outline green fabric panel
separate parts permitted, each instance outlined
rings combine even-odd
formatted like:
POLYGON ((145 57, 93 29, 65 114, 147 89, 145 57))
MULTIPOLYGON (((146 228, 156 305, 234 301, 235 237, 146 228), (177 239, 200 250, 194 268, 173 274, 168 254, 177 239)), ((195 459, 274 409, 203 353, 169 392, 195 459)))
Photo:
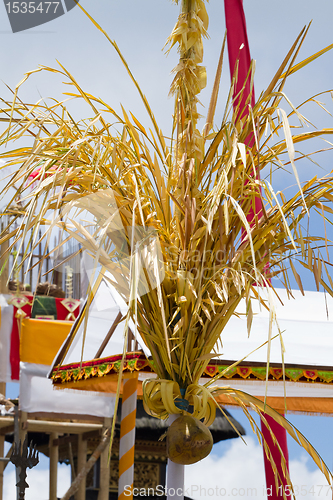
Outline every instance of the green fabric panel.
POLYGON ((265 380, 266 378, 266 367, 252 367, 252 373, 258 378, 262 380, 265 380))
POLYGON ((303 375, 303 369, 286 369, 285 372, 288 378, 289 378, 294 381, 298 381, 303 375))
POLYGON ((57 319, 57 315, 56 302, 54 297, 44 296, 36 296, 34 300, 32 309, 31 318, 35 318, 37 316, 53 316, 55 321, 57 319))
MULTIPOLYGON (((237 369, 238 368, 234 367, 227 372, 226 372, 225 376, 226 378, 230 378, 231 377, 237 373, 237 369)), ((230 367, 227 366, 218 366, 218 370, 220 374, 222 372, 226 369, 230 367)))
POLYGON ((333 380, 333 372, 329 371, 319 371, 317 372, 320 378, 324 380, 324 381, 329 383, 330 382, 333 380))

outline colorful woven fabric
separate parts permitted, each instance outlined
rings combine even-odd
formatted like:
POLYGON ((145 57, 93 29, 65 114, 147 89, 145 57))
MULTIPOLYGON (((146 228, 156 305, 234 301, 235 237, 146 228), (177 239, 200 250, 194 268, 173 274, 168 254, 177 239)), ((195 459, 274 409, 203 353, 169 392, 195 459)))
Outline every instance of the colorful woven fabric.
POLYGON ((44 296, 38 296, 34 299, 31 293, 26 295, 16 296, 14 295, 9 298, 8 303, 13 306, 13 318, 11 335, 10 340, 10 352, 9 356, 11 369, 11 380, 17 381, 19 379, 20 365, 20 332, 22 320, 26 317, 43 317, 50 320, 54 319, 62 321, 72 321, 79 315, 79 307, 80 301, 73 299, 67 299, 44 296))

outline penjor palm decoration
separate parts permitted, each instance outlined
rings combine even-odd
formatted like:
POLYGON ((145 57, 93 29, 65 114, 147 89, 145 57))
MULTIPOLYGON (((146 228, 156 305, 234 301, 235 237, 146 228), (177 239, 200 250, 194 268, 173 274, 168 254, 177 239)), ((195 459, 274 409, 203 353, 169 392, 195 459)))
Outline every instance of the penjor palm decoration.
MULTIPOLYGON (((261 441, 262 435, 246 407, 251 406, 265 421, 265 413, 274 418, 307 450, 330 482, 330 472, 310 444, 288 421, 262 402, 238 390, 210 387, 216 378, 201 386, 199 380, 211 358, 220 351, 224 328, 242 300, 246 300, 247 322, 250 333, 253 299, 271 311, 271 322, 274 318, 273 296, 278 294, 271 283, 271 277, 279 277, 284 287, 290 289, 288 274, 293 273, 302 292, 302 284, 291 259, 295 258, 314 275, 315 282, 332 295, 333 285, 323 250, 329 244, 326 235, 312 236, 306 229, 310 211, 318 212, 328 224, 332 212, 333 176, 314 177, 301 186, 296 170, 295 145, 333 132, 329 129, 302 132, 289 126, 290 118, 298 118, 300 125, 307 124, 298 107, 294 107, 282 91, 287 77, 310 62, 327 48, 296 65, 295 60, 307 31, 301 32, 267 89, 251 107, 251 95, 233 105, 233 90, 238 77, 236 68, 220 125, 214 128, 213 124, 222 63, 222 51, 204 131, 198 131, 198 95, 207 82, 205 68, 201 65, 208 20, 204 0, 182 0, 179 18, 168 40, 169 47, 178 46, 179 62, 175 69, 171 92, 175 98, 172 139, 166 139, 158 127, 151 109, 116 45, 100 27, 120 56, 139 92, 153 125, 148 132, 137 118, 125 112, 120 116, 105 102, 84 91, 67 70, 42 67, 37 71, 57 72, 66 78, 73 90, 65 95, 88 102, 92 113, 88 120, 75 121, 63 102, 25 104, 17 98, 18 86, 12 103, 4 103, 0 115, 10 123, 0 139, 3 146, 28 136, 33 144, 2 152, 1 158, 16 167, 3 192, 15 186, 23 207, 13 212, 11 225, 0 242, 13 237, 16 245, 28 236, 34 248, 38 243, 38 227, 45 226, 45 239, 56 225, 76 239, 102 266, 102 270, 130 306, 129 311, 143 340, 149 348, 157 377, 144 385, 144 401, 146 409, 153 417, 164 418, 171 414, 187 413, 178 401, 184 399, 194 407, 192 415, 208 425, 214 420, 217 397, 225 393, 243 409, 261 441), (276 191, 266 175, 280 169, 291 169, 299 189, 290 199, 276 191), (84 223, 80 218, 87 209, 94 218, 84 223), (285 102, 292 108, 288 114, 282 109, 285 102), (239 109, 243 101, 247 110, 239 109), (16 229, 12 223, 21 220, 16 229), (268 300, 262 298, 264 289, 268 300)), ((248 78, 253 82, 253 67, 248 78)))

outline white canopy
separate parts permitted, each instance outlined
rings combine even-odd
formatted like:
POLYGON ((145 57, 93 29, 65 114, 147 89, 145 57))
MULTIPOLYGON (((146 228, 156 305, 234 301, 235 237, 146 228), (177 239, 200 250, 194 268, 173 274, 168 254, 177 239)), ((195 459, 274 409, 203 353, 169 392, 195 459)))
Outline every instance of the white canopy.
MULTIPOLYGON (((304 297, 299 290, 292 290, 293 298, 288 298, 286 290, 282 289, 277 289, 278 294, 284 304, 282 305, 275 296, 276 315, 285 348, 284 362, 288 365, 300 365, 308 367, 333 367, 333 298, 322 292, 306 292, 304 297)), ((268 340, 269 326, 269 312, 262 307, 260 311, 258 304, 253 300, 253 310, 254 314, 250 336, 248 337, 245 313, 245 303, 243 302, 236 312, 245 314, 239 318, 233 316, 222 333, 223 355, 218 359, 235 361, 247 356, 246 361, 265 363, 267 359, 267 345, 250 354, 254 350, 268 340)), ((280 337, 272 339, 271 345, 270 362, 275 363, 282 363, 280 337)), ((279 332, 277 326, 273 324, 272 337, 276 336, 279 332)), ((265 289, 261 293, 265 297, 265 289)))
MULTIPOLYGON (((281 336, 284 344, 284 360, 287 375, 285 384, 282 377, 277 380, 274 373, 270 372, 268 383, 266 388, 265 374, 257 377, 258 367, 266 370, 268 347, 267 341, 269 334, 269 312, 263 307, 259 308, 257 302, 253 300, 253 320, 250 336, 248 336, 244 301, 237 310, 239 317, 233 316, 222 333, 223 346, 216 349, 223 355, 218 358, 222 365, 229 365, 244 358, 233 375, 219 379, 216 384, 242 390, 263 399, 267 391, 267 403, 280 411, 284 411, 286 394, 287 409, 294 411, 333 414, 333 378, 325 381, 321 375, 325 370, 326 375, 333 371, 332 349, 333 345, 333 299, 323 293, 307 291, 304 297, 299 291, 292 291, 293 298, 288 296, 285 290, 279 288, 277 292, 283 304, 274 296, 275 312, 281 335, 275 323, 272 328, 271 337, 270 370, 281 369, 282 361, 281 336), (289 377, 287 370, 298 371, 297 377, 293 379, 289 377), (242 366, 248 371, 243 377, 242 366)), ((126 305, 105 278, 101 284, 90 309, 84 350, 83 361, 93 360, 119 311, 126 314, 126 305)), ((70 346, 66 355, 62 360, 63 347, 53 364, 69 365, 80 362, 84 327, 84 320, 78 328, 74 326, 64 345, 70 346)), ((106 357, 122 353, 124 322, 119 324, 100 357, 106 357)), ((87 383, 75 382, 64 385, 81 390, 88 390, 87 383)), ((139 380, 143 381, 147 377, 151 378, 153 374, 139 371, 139 380)), ((227 397, 222 396, 218 399, 224 404, 233 404, 227 397)), ((148 356, 149 352, 138 334, 138 341, 148 356)), ((264 298, 267 290, 261 289, 260 293, 264 298)), ((110 385, 106 390, 100 386, 99 390, 110 391, 110 385)), ((201 383, 208 382, 206 377, 201 383)))

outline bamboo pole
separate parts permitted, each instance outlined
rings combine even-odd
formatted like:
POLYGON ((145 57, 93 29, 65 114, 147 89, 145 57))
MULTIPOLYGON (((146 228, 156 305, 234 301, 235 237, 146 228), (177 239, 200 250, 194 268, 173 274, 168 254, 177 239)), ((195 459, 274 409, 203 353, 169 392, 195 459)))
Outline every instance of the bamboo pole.
POLYGON ((13 443, 8 450, 6 455, 5 458, 9 460, 5 460, 4 463, 3 470, 5 470, 7 466, 10 461, 11 453, 12 455, 13 448, 13 446, 14 448, 13 443))
POLYGON ((21 411, 19 415, 20 416, 19 423, 19 440, 23 443, 25 439, 27 432, 27 412, 25 412, 21 411))
POLYGON ((105 348, 112 336, 118 325, 120 321, 123 317, 121 312, 119 312, 108 332, 101 345, 96 353, 94 358, 96 359, 101 357, 103 352, 105 348))
MULTIPOLYGON (((0 500, 3 500, 3 475, 5 467, 6 467, 7 463, 1 460, 0 465, 0 500)), ((5 435, 0 435, 0 457, 4 457, 4 451, 5 435)), ((6 396, 6 383, 4 382, 0 382, 0 394, 2 394, 5 398, 6 396)), ((0 293, 3 293, 2 288, 2 284, 0 284, 0 293)), ((1 268, 1 259, 0 261, 0 270, 1 268)), ((1 277, 0 275, 0 279, 1 281, 1 277)))
POLYGON ((91 431, 102 429, 103 425, 102 423, 91 423, 69 422, 55 422, 44 420, 38 420, 28 419, 27 424, 28 430, 34 432, 44 432, 48 433, 55 432, 61 434, 65 433, 78 434, 91 431))
MULTIPOLYGON (((3 500, 3 475, 6 464, 6 462, 2 461, 0 461, 0 500, 3 500)), ((4 457, 4 449, 5 435, 0 435, 0 457, 4 457)), ((5 398, 6 396, 6 383, 2 382, 0 382, 0 394, 2 394, 5 398)), ((0 287, 0 292, 2 291, 1 288, 1 284, 0 287)))
POLYGON ((61 500, 69 500, 72 495, 76 492, 83 477, 87 477, 86 476, 90 470, 94 465, 100 456, 102 452, 107 446, 109 442, 111 431, 109 427, 105 432, 103 436, 101 441, 97 447, 94 452, 86 463, 84 467, 78 474, 75 480, 70 487, 61 500))
MULTIPOLYGON (((78 444, 77 467, 77 471, 79 472, 84 468, 86 464, 87 452, 87 441, 83 439, 82 433, 78 437, 78 444)), ((75 500, 85 500, 86 494, 86 476, 84 476, 79 484, 78 489, 75 495, 75 500)))
POLYGON ((58 445, 54 445, 53 443, 58 437, 58 433, 51 433, 49 439, 49 455, 50 459, 49 484, 49 500, 57 500, 57 473, 59 453, 58 445))
POLYGON ((68 444, 69 459, 71 468, 71 482, 73 482, 75 480, 76 476, 75 468, 74 464, 74 460, 73 456, 72 445, 70 441, 68 444))
MULTIPOLYGON (((3 479, 4 471, 7 465, 9 460, 7 461, 3 460, 5 461, 0 461, 0 500, 3 500, 3 479)), ((0 435, 0 457, 3 458, 9 458, 11 454, 13 448, 12 444, 6 455, 6 457, 4 457, 4 451, 5 435, 3 434, 4 435, 0 435)), ((6 385, 5 383, 0 383, 0 393, 4 395, 5 395, 5 387, 2 387, 6 385)))
MULTIPOLYGON (((0 462, 0 500, 3 500, 3 474, 5 466, 5 462, 1 461, 0 462)), ((4 447, 5 437, 4 435, 0 435, 0 457, 4 457, 4 447)))
MULTIPOLYGON (((14 441, 18 446, 19 442, 19 413, 18 406, 14 406, 14 441)), ((20 482, 19 481, 19 470, 16 466, 15 470, 16 478, 16 483, 20 482)), ((16 486, 16 499, 19 500, 19 488, 20 487, 16 486)))
POLYGON ((7 250, 9 246, 9 241, 7 241, 2 243, 0 247, 0 271, 2 268, 2 272, 0 276, 0 293, 3 294, 8 293, 7 283, 8 279, 8 262, 6 263, 7 258, 8 260, 8 254, 4 255, 3 255, 7 250))
MULTIPOLYGON (((102 430, 103 426, 103 423, 70 422, 62 422, 42 420, 34 420, 29 418, 24 422, 26 422, 27 430, 33 432, 44 432, 49 434, 53 432, 60 434, 68 433, 73 434, 78 434, 102 430)), ((11 416, 7 416, 3 417, 0 417, 0 430, 5 427, 9 427, 13 425, 15 419, 11 416)))
MULTIPOLYGON (((102 452, 100 458, 100 474, 99 489, 98 500, 108 500, 109 498, 110 473, 110 469, 108 453, 110 451, 106 447, 102 452)), ((105 418, 104 423, 104 431, 111 426, 111 418, 105 418)))
POLYGON ((6 396, 6 383, 4 382, 0 382, 0 394, 2 394, 5 398, 6 396))
MULTIPOLYGON (((12 444, 4 458, 9 460, 6 460, 0 461, 0 500, 3 500, 3 481, 4 471, 8 464, 10 460, 9 461, 13 448, 13 444, 12 444)), ((1 436, 0 437, 0 454, 2 457, 4 453, 4 449, 5 435, 1 436)))

